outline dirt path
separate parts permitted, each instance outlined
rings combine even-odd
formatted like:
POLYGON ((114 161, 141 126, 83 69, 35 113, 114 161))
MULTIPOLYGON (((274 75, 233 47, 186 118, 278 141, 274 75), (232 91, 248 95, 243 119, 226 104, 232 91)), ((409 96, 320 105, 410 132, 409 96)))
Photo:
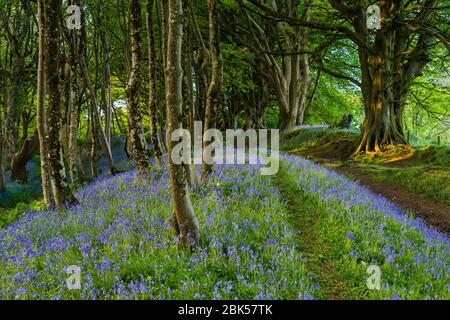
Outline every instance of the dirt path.
POLYGON ((408 191, 398 186, 385 182, 373 179, 356 166, 340 166, 341 162, 336 160, 320 159, 310 159, 323 166, 336 171, 347 176, 355 181, 371 190, 371 191, 388 199, 409 211, 415 216, 423 219, 430 225, 450 237, 450 207, 444 204, 434 202, 426 198, 419 194, 408 191))

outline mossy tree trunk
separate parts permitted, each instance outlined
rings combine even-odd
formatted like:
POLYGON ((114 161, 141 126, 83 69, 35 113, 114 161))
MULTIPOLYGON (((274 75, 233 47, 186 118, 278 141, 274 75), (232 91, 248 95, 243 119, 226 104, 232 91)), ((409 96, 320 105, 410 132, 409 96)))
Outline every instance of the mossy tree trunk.
POLYGON ((61 114, 61 93, 60 86, 61 80, 60 55, 60 35, 61 7, 62 3, 61 0, 47 0, 44 7, 45 17, 45 75, 47 83, 47 93, 48 97, 47 110, 48 138, 48 145, 50 176, 54 200, 56 205, 59 209, 63 208, 64 204, 77 202, 68 185, 66 179, 66 174, 62 152, 62 146, 60 140, 61 114))
POLYGON ((141 22, 141 11, 140 0, 129 0, 129 12, 130 16, 129 27, 131 34, 131 44, 132 56, 130 77, 126 88, 127 104, 127 113, 129 132, 129 140, 134 161, 140 174, 144 174, 148 172, 150 168, 150 162, 148 156, 146 142, 142 125, 142 117, 140 109, 140 89, 141 79, 142 57, 141 22))
POLYGON ((159 125, 157 111, 158 102, 157 89, 157 79, 156 56, 155 39, 153 21, 153 14, 154 0, 148 0, 146 14, 146 19, 148 39, 148 59, 149 87, 149 106, 151 130, 151 139, 153 147, 153 153, 155 157, 155 162, 157 167, 161 166, 162 153, 158 136, 158 129, 159 125))
MULTIPOLYGON (((354 155, 370 152, 377 152, 387 145, 407 144, 403 124, 403 116, 405 97, 414 79, 421 75, 423 69, 429 61, 429 50, 434 41, 432 35, 428 33, 420 33, 417 38, 417 43, 413 49, 408 48, 410 44, 410 31, 404 24, 398 23, 392 18, 401 13, 402 4, 397 1, 388 0, 379 2, 381 29, 376 31, 375 40, 370 51, 363 47, 359 47, 359 56, 362 73, 362 91, 364 100, 365 118, 362 128, 360 140, 354 155)), ((429 22, 432 15, 432 9, 438 2, 429 0, 427 11, 422 12, 421 19, 429 22)), ((355 27, 358 33, 365 36, 365 40, 369 43, 369 31, 364 23, 358 23, 355 27)), ((358 21, 366 21, 366 16, 363 11, 358 17, 358 21)))

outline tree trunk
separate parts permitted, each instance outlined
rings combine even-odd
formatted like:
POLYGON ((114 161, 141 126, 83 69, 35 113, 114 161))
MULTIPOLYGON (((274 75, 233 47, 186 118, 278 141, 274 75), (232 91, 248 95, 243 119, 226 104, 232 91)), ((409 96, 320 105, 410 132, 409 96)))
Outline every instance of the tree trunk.
POLYGON ((51 183, 56 206, 61 210, 66 203, 76 203, 77 201, 68 187, 66 180, 66 174, 62 154, 62 148, 60 140, 61 108, 60 75, 59 55, 60 49, 59 43, 60 31, 61 0, 48 0, 44 8, 45 12, 45 64, 48 93, 47 119, 48 123, 48 140, 49 162, 51 183))
POLYGON ((103 49, 104 61, 104 67, 102 79, 102 97, 105 115, 105 132, 106 138, 108 145, 111 145, 111 134, 112 112, 112 106, 111 83, 111 75, 109 57, 109 43, 106 34, 103 30, 100 34, 103 49))
POLYGON ((141 27, 141 13, 140 0, 129 0, 130 23, 131 41, 132 52, 131 73, 126 90, 127 102, 127 113, 130 143, 133 157, 139 173, 142 174, 146 174, 150 168, 150 164, 147 152, 147 146, 142 125, 142 118, 140 108, 140 92, 141 76, 142 54, 141 27))
MULTIPOLYGON (((389 23, 376 32, 375 42, 372 47, 372 53, 363 47, 359 47, 359 56, 362 73, 362 92, 364 100, 365 118, 361 131, 360 141, 355 151, 354 156, 364 153, 381 151, 385 145, 407 144, 407 140, 404 134, 403 125, 403 113, 405 96, 414 79, 421 74, 422 70, 429 61, 429 53, 433 39, 430 34, 421 34, 417 39, 416 47, 412 51, 405 54, 408 49, 408 31, 404 25, 389 23)), ((401 8, 395 0, 380 1, 380 20, 383 25, 397 14, 401 8)), ((356 26, 358 33, 367 34, 365 23, 356 26)), ((430 1, 429 8, 435 7, 438 1, 430 1)), ((365 22, 365 16, 361 15, 358 19, 365 22)), ((431 13, 422 17, 425 22, 431 13)))
POLYGON ((70 84, 70 90, 68 108, 69 115, 68 132, 68 152, 69 172, 72 183, 76 184, 81 181, 88 180, 82 167, 79 153, 78 138, 79 116, 80 107, 79 104, 78 68, 77 69, 79 53, 78 49, 79 41, 79 36, 77 31, 73 29, 70 41, 69 52, 69 58, 70 74, 69 78, 70 84))
MULTIPOLYGON (((173 132, 180 127, 180 121, 182 105, 182 69, 181 65, 182 53, 183 21, 182 0, 169 0, 168 39, 166 76, 167 85, 166 90, 167 117, 169 138, 173 132)), ((182 244, 191 245, 198 241, 199 235, 199 230, 198 223, 193 211, 186 180, 185 171, 182 165, 177 165, 173 163, 171 155, 172 151, 177 143, 168 138, 169 152, 169 160, 170 180, 173 199, 174 221, 175 230, 178 232, 179 239, 182 244)))
MULTIPOLYGON (((281 48, 286 51, 286 55, 282 55, 281 60, 281 66, 279 60, 273 53, 274 47, 266 32, 266 28, 261 27, 256 21, 251 18, 245 10, 244 1, 238 0, 239 4, 244 11, 248 26, 254 37, 255 46, 250 46, 255 53, 259 55, 265 66, 265 72, 269 73, 272 86, 278 103, 279 111, 279 121, 278 125, 280 129, 286 129, 295 125, 303 116, 298 113, 303 113, 305 108, 306 94, 304 94, 302 100, 302 93, 308 91, 310 85, 309 68, 309 64, 306 54, 300 53, 308 48, 309 40, 308 33, 305 29, 297 25, 290 26, 290 28, 285 28, 281 22, 276 22, 276 31, 282 36, 283 42, 281 48)), ((286 1, 287 16, 292 19, 298 18, 298 6, 296 1, 286 1)), ((309 19, 311 8, 311 2, 308 1, 302 13, 305 19, 309 19)), ((279 12, 277 1, 272 1, 272 11, 279 12)))
POLYGON ((11 181, 24 183, 28 183, 28 176, 26 168, 26 164, 32 159, 32 157, 39 147, 39 138, 37 133, 32 136, 27 138, 23 143, 20 149, 14 156, 11 162, 11 181))
POLYGON ((44 201, 47 207, 52 207, 54 204, 53 194, 50 179, 50 172, 48 155, 49 157, 48 147, 47 126, 45 104, 46 95, 45 66, 45 23, 44 0, 38 0, 38 16, 39 38, 38 71, 37 69, 37 114, 36 119, 39 138, 40 160, 42 185, 44 201))
MULTIPOLYGON (((215 112, 216 108, 217 110, 218 96, 223 78, 223 69, 222 56, 220 46, 219 19, 218 9, 216 0, 208 0, 209 24, 209 33, 211 53, 212 73, 211 81, 208 89, 204 122, 204 132, 212 128, 215 112)), ((202 168, 202 179, 206 179, 211 174, 212 166, 203 161, 202 168)), ((203 151, 211 143, 207 141, 203 141, 203 151)))
POLYGON ((192 0, 186 0, 191 19, 194 34, 195 34, 198 46, 197 60, 195 69, 196 73, 196 105, 195 103, 196 110, 195 115, 197 116, 197 120, 204 120, 205 118, 206 100, 208 84, 208 78, 207 73, 209 58, 209 54, 205 44, 200 30, 197 21, 193 7, 192 0))
POLYGON ((98 110, 98 106, 96 94, 95 90, 90 80, 87 63, 86 56, 86 47, 87 37, 86 33, 84 13, 83 12, 81 22, 82 20, 82 27, 80 43, 80 65, 82 77, 89 94, 91 106, 95 120, 96 126, 98 133, 101 146, 104 154, 107 158, 111 174, 113 175, 117 173, 118 171, 114 164, 110 144, 108 143, 108 139, 102 125, 102 122, 100 114, 98 110))
POLYGON ((155 157, 156 166, 159 167, 161 166, 161 162, 162 154, 158 137, 158 125, 159 127, 157 112, 158 101, 157 92, 157 81, 156 60, 156 56, 153 21, 153 8, 154 0, 148 0, 147 5, 146 19, 148 38, 148 52, 149 92, 149 107, 151 127, 151 139, 153 147, 153 153, 155 157))
MULTIPOLYGON (((183 83, 182 87, 183 91, 184 107, 182 110, 182 117, 184 121, 182 125, 188 129, 191 135, 191 150, 194 151, 194 125, 195 109, 193 95, 192 68, 192 53, 191 30, 190 26, 189 15, 185 14, 183 21, 183 27, 184 31, 183 36, 182 57, 183 69, 183 83)), ((185 171, 186 171, 187 181, 189 185, 198 185, 199 181, 198 180, 197 167, 193 164, 189 163, 184 165, 185 171)), ((189 7, 187 1, 183 2, 183 11, 188 13, 189 7)), ((193 153, 191 155, 193 158, 193 153)))
POLYGON ((4 166, 4 154, 5 150, 3 132, 3 117, 1 109, 0 110, 0 193, 6 191, 5 169, 4 166))

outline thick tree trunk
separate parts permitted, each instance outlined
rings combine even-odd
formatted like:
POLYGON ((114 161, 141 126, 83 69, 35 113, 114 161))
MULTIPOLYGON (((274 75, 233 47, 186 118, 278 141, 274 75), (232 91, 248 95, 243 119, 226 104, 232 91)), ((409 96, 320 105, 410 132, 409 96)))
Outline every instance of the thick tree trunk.
POLYGON ((142 174, 146 174, 150 168, 150 164, 147 152, 147 146, 142 125, 142 117, 140 109, 140 92, 141 76, 142 54, 141 27, 141 13, 140 0, 129 0, 130 24, 132 54, 131 73, 126 90, 127 102, 127 113, 130 143, 133 157, 139 173, 142 174))
MULTIPOLYGON (((217 2, 216 0, 208 0, 209 24, 209 35, 211 52, 212 72, 211 81, 208 89, 203 128, 205 132, 213 127, 213 122, 218 101, 218 97, 223 78, 223 65, 220 44, 219 18, 217 2)), ((202 168, 202 179, 206 179, 211 174, 212 166, 203 161, 202 168)), ((203 147, 206 151, 206 147, 211 143, 207 141, 203 141, 203 147)))
MULTIPOLYGON (((175 130, 180 128, 180 121, 182 105, 182 69, 181 65, 182 53, 183 21, 182 0, 169 0, 169 20, 166 78, 167 85, 166 90, 167 117, 169 136, 170 138, 175 130)), ((173 199, 174 221, 175 230, 178 232, 179 239, 182 244, 191 245, 198 241, 199 235, 199 229, 197 220, 194 214, 190 198, 184 169, 182 165, 177 165, 173 163, 171 155, 172 151, 177 143, 173 141, 169 138, 169 160, 170 180, 173 199)))
POLYGON ((157 82, 156 59, 156 53, 154 33, 153 20, 153 10, 154 0, 148 0, 147 5, 146 19, 148 38, 148 53, 149 91, 149 107, 151 127, 151 139, 153 147, 153 153, 155 157, 155 162, 157 167, 161 167, 161 162, 162 154, 158 137, 158 128, 159 126, 157 112, 158 101, 157 92, 157 82))
MULTIPOLYGON (((354 156, 364 153, 381 151, 387 145, 407 144, 407 140, 404 134, 403 125, 403 113, 405 96, 414 79, 421 74, 422 70, 429 61, 429 53, 433 40, 432 35, 427 33, 419 35, 415 49, 406 55, 405 53, 408 49, 408 30, 402 24, 391 24, 385 25, 388 20, 397 14, 401 7, 395 0, 380 1, 380 20, 383 25, 381 29, 377 31, 371 53, 363 47, 359 47, 359 56, 362 73, 362 89, 365 111, 365 119, 361 131, 360 141, 355 151, 354 156)), ((368 34, 363 23, 355 25, 359 34, 368 34)), ((432 11, 422 17, 423 21, 427 21, 432 11)), ((430 1, 429 8, 437 5, 437 1, 430 1)), ((361 15, 358 20, 364 21, 365 17, 361 15)))
POLYGON ((68 186, 66 180, 66 174, 62 154, 62 148, 60 140, 61 108, 60 76, 59 59, 60 46, 59 45, 61 4, 61 0, 47 0, 45 7, 45 64, 48 93, 47 119, 48 123, 48 140, 49 162, 51 183, 56 206, 61 210, 66 203, 76 203, 77 201, 68 186))
MULTIPOLYGON (((383 149, 385 145, 407 144, 403 129, 403 113, 405 96, 416 77, 420 76, 423 69, 430 60, 429 55, 433 42, 433 34, 417 27, 418 33, 412 32, 410 28, 396 18, 401 16, 405 5, 402 1, 384 0, 379 2, 381 28, 376 31, 374 44, 370 43, 369 33, 366 27, 366 22, 365 8, 358 13, 354 20, 354 26, 357 33, 361 35, 367 46, 359 45, 359 56, 362 75, 362 92, 364 100, 365 118, 361 131, 360 141, 353 155, 357 157, 360 153, 377 152, 383 149)), ((422 25, 431 25, 434 9, 438 4, 438 0, 429 0, 417 17, 421 20, 416 22, 422 25)))

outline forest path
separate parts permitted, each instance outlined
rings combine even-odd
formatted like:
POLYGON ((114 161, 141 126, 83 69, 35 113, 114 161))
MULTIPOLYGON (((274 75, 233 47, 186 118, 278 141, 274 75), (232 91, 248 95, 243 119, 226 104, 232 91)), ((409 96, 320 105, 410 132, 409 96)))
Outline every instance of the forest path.
POLYGON ((286 169, 283 163, 281 163, 279 172, 274 178, 274 183, 278 186, 282 199, 287 203, 287 210, 289 217, 289 222, 295 229, 300 231, 298 238, 298 242, 301 253, 307 258, 306 263, 307 270, 311 272, 315 281, 319 282, 321 295, 318 299, 337 300, 349 300, 353 299, 350 287, 339 277, 339 273, 330 254, 333 244, 326 240, 326 235, 320 232, 317 227, 320 222, 321 217, 314 204, 307 200, 303 192, 295 182, 295 177, 292 177, 286 169))
POLYGON ((385 181, 380 181, 371 177, 360 168, 357 164, 353 165, 347 165, 343 166, 343 161, 332 159, 309 157, 305 155, 305 157, 314 162, 327 168, 335 171, 346 176, 375 193, 382 196, 395 203, 404 209, 410 212, 416 217, 420 217, 428 224, 450 237, 450 206, 430 200, 417 193, 411 192, 401 187, 385 181))

